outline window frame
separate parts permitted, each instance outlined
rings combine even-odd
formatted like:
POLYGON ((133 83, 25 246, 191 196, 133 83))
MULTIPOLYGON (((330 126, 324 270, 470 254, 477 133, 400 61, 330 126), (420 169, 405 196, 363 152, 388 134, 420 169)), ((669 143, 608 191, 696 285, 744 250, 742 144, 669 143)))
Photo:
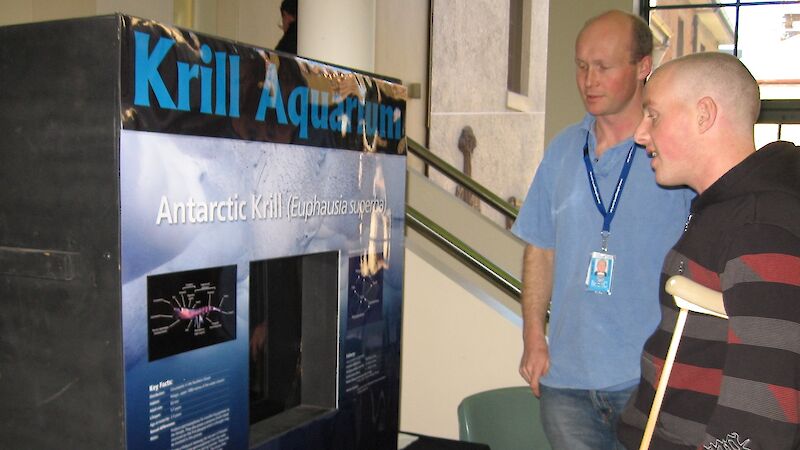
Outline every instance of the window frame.
MULTIPOLYGON (((650 25, 650 12, 657 10, 686 9, 717 8, 736 7, 735 16, 733 44, 733 55, 739 55, 738 45, 739 41, 739 26, 741 14, 741 9, 753 6, 784 5, 795 5, 800 4, 799 0, 767 1, 759 1, 743 2, 739 0, 733 1, 694 3, 688 3, 656 6, 650 6, 650 0, 639 0, 639 15, 650 25)), ((800 124, 800 99, 761 99, 761 110, 757 124, 777 124, 779 136, 782 124, 800 124)))
POLYGON ((650 12, 654 10, 687 9, 718 8, 735 7, 734 34, 733 41, 733 54, 738 56, 739 28, 740 16, 741 8, 745 8, 758 6, 779 5, 791 5, 800 4, 799 0, 775 0, 753 1, 744 2, 740 0, 732 1, 693 3, 685 2, 687 3, 656 6, 650 6, 650 0, 639 0, 639 12, 641 17, 649 24, 650 12))

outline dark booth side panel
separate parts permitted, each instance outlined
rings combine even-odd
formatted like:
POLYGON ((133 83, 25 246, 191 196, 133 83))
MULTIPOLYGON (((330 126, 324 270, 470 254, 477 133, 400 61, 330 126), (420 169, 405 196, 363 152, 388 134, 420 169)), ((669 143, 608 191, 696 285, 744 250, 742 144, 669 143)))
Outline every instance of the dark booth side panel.
MULTIPOLYGON (((191 439, 198 423, 227 448, 349 450, 395 450, 398 425, 405 188, 405 92, 402 86, 365 75, 131 17, 112 16, 0 27, 0 334, 0 449, 110 449, 171 448, 191 439), (154 167, 172 167, 200 160, 210 170, 192 178, 194 192, 225 186, 214 194, 242 199, 277 193, 307 205, 341 202, 341 207, 271 217, 256 210, 227 223, 185 224, 168 229, 183 237, 218 233, 193 250, 177 249, 167 265, 152 252, 154 237, 171 236, 158 221, 135 221, 169 200, 182 204, 186 177, 173 183, 182 189, 146 190, 137 176, 154 167), (320 254, 295 268, 303 281, 293 323, 272 326, 275 342, 264 383, 280 410, 271 419, 248 418, 249 301, 258 284, 250 285, 249 271, 265 260, 320 254), (203 94, 191 99, 189 112, 134 101, 136 61, 164 65, 145 88, 172 74, 167 67, 211 69, 201 64, 204 46, 241 63, 240 79, 230 69, 230 100, 241 85, 241 109, 235 114, 202 113, 203 94), (168 416, 154 403, 182 395, 209 377, 228 392, 216 398, 210 413, 182 398, 168 416), (171 303, 170 290, 208 294, 213 303, 171 303), (266 103, 282 82, 285 89, 279 99, 292 108, 282 123, 282 109, 266 103), (314 113, 291 117, 309 103, 327 119, 315 124, 314 113), (174 336, 173 323, 197 339, 174 336), (156 49, 161 41, 169 53, 161 63, 156 49), (280 359, 280 344, 290 344, 292 352, 280 359), (143 53, 133 42, 151 43, 143 53), (134 165, 150 156, 152 165, 134 165), (329 95, 317 103, 313 93, 329 95), (261 100, 268 112, 259 118, 261 100)), ((266 306, 273 315, 291 310, 266 306)), ((266 270, 281 284, 281 271, 266 270)), ((202 436, 186 447, 208 441, 202 436)))
POLYGON ((0 397, 0 448, 59 448, 110 449, 124 446, 123 389, 120 316, 118 151, 119 133, 119 16, 4 27, 0 29, 0 253, 0 397))

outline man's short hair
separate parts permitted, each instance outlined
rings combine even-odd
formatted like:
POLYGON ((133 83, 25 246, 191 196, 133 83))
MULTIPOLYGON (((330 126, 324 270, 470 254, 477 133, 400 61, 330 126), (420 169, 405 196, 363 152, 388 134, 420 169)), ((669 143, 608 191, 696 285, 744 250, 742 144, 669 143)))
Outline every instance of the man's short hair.
POLYGON ((634 15, 630 15, 632 23, 633 32, 632 43, 632 58, 633 62, 639 62, 646 56, 651 56, 653 49, 653 35, 651 29, 645 20, 639 16, 634 15))
POLYGON ((760 91, 759 86, 752 74, 738 58, 730 54, 719 52, 702 52, 684 56, 667 62, 662 67, 676 68, 680 78, 686 83, 699 95, 711 95, 716 101, 727 103, 734 112, 750 125, 756 122, 760 111, 760 91))

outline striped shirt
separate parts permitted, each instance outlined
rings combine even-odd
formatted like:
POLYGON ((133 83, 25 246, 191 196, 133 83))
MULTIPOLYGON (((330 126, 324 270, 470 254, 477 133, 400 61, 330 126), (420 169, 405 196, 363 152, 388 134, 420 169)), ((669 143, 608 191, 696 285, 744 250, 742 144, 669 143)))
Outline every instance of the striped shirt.
MULTIPOLYGON (((682 336, 650 449, 800 449, 800 249, 800 151, 790 143, 775 143, 760 150, 732 169, 693 202, 691 219, 684 234, 665 259, 661 279, 662 285, 672 275, 681 274, 705 286, 722 292, 728 320, 690 312, 682 336)), ((662 289, 660 297, 662 317, 659 327, 645 344, 642 356, 642 378, 638 389, 622 415, 618 435, 627 448, 638 448, 678 314, 673 298, 662 289)))

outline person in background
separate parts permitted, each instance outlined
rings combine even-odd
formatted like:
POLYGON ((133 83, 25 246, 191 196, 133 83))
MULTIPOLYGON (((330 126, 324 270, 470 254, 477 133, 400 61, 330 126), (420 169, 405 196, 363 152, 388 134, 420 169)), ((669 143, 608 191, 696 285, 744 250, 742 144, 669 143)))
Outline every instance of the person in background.
POLYGON ((280 7, 281 17, 281 28, 284 33, 277 45, 275 50, 297 55, 297 0, 283 0, 280 7))
POLYGON ((580 31, 575 44, 576 84, 587 113, 582 121, 566 128, 549 144, 512 231, 527 243, 524 254, 522 300, 524 348, 519 371, 536 396, 540 396, 541 416, 546 434, 554 449, 577 450, 596 450, 622 448, 616 437, 616 420, 640 378, 638 360, 644 342, 658 324, 659 310, 657 291, 661 260, 682 231, 692 193, 689 189, 664 189, 657 186, 647 160, 633 142, 633 132, 642 117, 641 98, 644 83, 651 70, 653 39, 648 25, 639 17, 619 11, 610 11, 589 20, 580 31))
MULTIPOLYGON (((647 148, 658 184, 687 185, 697 192, 684 234, 664 259, 661 287, 670 276, 680 274, 721 293, 728 320, 689 312, 650 447, 654 449, 800 449, 800 215, 800 149, 790 142, 775 142, 755 151, 754 126, 760 111, 759 86, 751 74, 736 57, 721 53, 699 53, 670 61, 659 68, 648 82, 644 97, 644 116, 635 133, 636 141, 647 148)), ((647 342, 641 355, 642 377, 637 391, 621 417, 619 439, 630 449, 638 449, 678 314, 673 298, 661 288, 660 293, 662 321, 647 342)))

